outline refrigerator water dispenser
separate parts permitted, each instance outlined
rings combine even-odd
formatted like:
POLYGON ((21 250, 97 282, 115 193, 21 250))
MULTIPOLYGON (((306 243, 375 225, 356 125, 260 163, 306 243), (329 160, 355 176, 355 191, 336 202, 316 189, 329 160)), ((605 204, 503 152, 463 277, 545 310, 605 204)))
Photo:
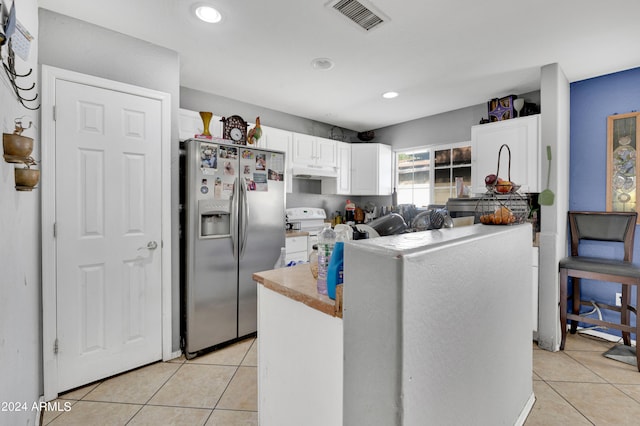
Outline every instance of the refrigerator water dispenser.
POLYGON ((212 238, 229 237, 231 234, 231 220, 230 216, 231 210, 231 204, 229 200, 201 200, 199 203, 200 225, 200 238, 212 238))

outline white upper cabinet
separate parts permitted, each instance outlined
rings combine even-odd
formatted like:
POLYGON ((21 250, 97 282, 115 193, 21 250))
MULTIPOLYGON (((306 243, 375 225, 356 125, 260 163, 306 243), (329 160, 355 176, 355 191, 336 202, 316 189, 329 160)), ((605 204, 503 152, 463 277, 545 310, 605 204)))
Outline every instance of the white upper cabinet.
POLYGON ((294 133, 292 147, 291 162, 293 166, 311 167, 337 167, 337 149, 335 140, 322 138, 298 133, 294 133))
POLYGON ((293 132, 283 130, 266 126, 261 126, 263 133, 257 144, 257 148, 263 147, 267 149, 279 150, 285 152, 285 182, 286 192, 291 193, 292 191, 292 184, 291 161, 290 157, 292 140, 293 140, 293 132))
POLYGON ((330 139, 323 138, 317 137, 316 140, 317 152, 316 163, 319 165, 329 167, 337 167, 337 141, 330 139))
POLYGON ((322 194, 328 194, 351 195, 351 144, 337 141, 336 143, 337 155, 337 178, 322 179, 321 190, 322 194))
POLYGON ((288 153, 291 149, 291 143, 293 139, 293 132, 283 130, 266 126, 261 126, 263 132, 262 137, 258 141, 257 146, 258 148, 263 147, 270 149, 283 151, 288 153))
MULTIPOLYGON (((198 135, 203 133, 204 124, 202 119, 197 111, 193 111, 181 108, 179 111, 179 139, 182 140, 193 138, 198 134, 198 135)), ((213 137, 222 138, 222 126, 221 117, 214 115, 210 121, 209 130, 213 137)))
POLYGON ((338 167, 337 188, 336 194, 346 195, 350 195, 351 191, 351 173, 352 169, 351 158, 351 144, 343 142, 336 142, 337 146, 338 160, 338 167))
POLYGON ((377 143, 359 143, 351 145, 351 191, 352 195, 390 195, 392 186, 392 151, 390 146, 377 143))
MULTIPOLYGON (((511 153, 510 180, 516 184, 521 185, 520 192, 541 192, 540 175, 540 115, 529 116, 473 126, 471 130, 472 144, 472 184, 474 193, 479 194, 486 192, 484 180, 486 175, 496 173, 498 166, 498 155, 501 145, 507 144, 511 153)), ((506 148, 502 150, 500 160, 499 177, 505 180, 509 179, 509 152, 506 148)))

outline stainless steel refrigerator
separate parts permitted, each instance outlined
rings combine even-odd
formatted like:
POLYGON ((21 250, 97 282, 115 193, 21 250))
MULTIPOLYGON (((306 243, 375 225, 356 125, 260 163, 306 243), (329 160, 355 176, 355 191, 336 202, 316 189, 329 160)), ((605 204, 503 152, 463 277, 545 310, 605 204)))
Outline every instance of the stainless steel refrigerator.
POLYGON ((186 358, 192 358, 202 351, 257 332, 257 287, 251 276, 254 272, 272 269, 284 244, 285 190, 284 186, 285 156, 283 152, 232 144, 225 140, 208 141, 191 139, 186 141, 185 181, 185 225, 183 230, 185 241, 185 275, 183 293, 183 345, 186 358))

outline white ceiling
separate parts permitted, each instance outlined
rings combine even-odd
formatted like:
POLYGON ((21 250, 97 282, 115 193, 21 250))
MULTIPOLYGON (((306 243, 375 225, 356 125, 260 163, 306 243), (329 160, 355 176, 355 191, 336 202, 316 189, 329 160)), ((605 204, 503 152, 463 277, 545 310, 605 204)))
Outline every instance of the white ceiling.
POLYGON ((640 1, 636 0, 403 0, 363 0, 363 4, 372 4, 391 19, 368 33, 326 5, 329 0, 38 0, 39 6, 178 51, 181 59, 181 85, 187 87, 358 131, 373 129, 485 102, 491 98, 539 90, 540 66, 558 62, 571 82, 640 66, 640 1), (194 3, 210 3, 223 13, 223 21, 217 25, 205 24, 192 17, 189 10, 194 3), (336 63, 332 70, 316 71, 309 64, 316 57, 329 57, 336 63), (392 100, 381 99, 381 93, 396 90, 401 96, 392 100))

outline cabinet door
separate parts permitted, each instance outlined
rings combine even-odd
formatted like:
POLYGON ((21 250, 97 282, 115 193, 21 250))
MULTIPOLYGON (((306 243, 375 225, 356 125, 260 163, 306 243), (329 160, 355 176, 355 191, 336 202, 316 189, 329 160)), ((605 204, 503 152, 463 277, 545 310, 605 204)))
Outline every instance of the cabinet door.
MULTIPOLYGON (((508 144, 511 154, 511 180, 521 186, 520 192, 539 192, 540 190, 539 115, 535 115, 475 126, 472 127, 472 184, 474 193, 482 193, 486 191, 484 180, 485 175, 496 173, 498 164, 498 155, 500 147, 504 144, 508 144)), ((509 153, 505 147, 501 154, 499 177, 505 180, 509 178, 509 153)))
POLYGON ((307 166, 316 164, 315 157, 315 153, 316 137, 304 134, 294 133, 293 136, 291 161, 292 165, 296 165, 307 166))
POLYGON ((286 255, 286 262, 295 261, 308 261, 307 246, 307 236, 299 236, 297 237, 288 237, 285 239, 286 255))
POLYGON ((375 195, 377 192, 378 170, 378 155, 377 148, 372 144, 353 144, 351 153, 352 169, 352 174, 351 178, 352 190, 352 195, 375 195))
POLYGON ((346 195, 350 195, 351 191, 351 144, 342 142, 336 142, 337 149, 338 163, 337 190, 337 194, 346 195))
POLYGON ((351 148, 352 178, 351 182, 353 195, 390 195, 392 182, 392 155, 390 146, 381 144, 374 143, 372 144, 353 144, 351 148))
MULTIPOLYGON (((182 140, 193 138, 197 135, 202 134, 203 132, 204 125, 198 111, 194 111, 180 108, 179 111, 179 139, 182 140)), ((209 131, 213 137, 222 137, 222 126, 221 117, 213 115, 209 127, 209 131)))
POLYGON ((283 130, 266 126, 261 126, 263 133, 262 137, 258 142, 258 147, 263 146, 269 149, 279 150, 288 153, 290 149, 291 142, 293 138, 293 132, 283 130))
POLYGON ((258 143, 258 147, 263 146, 269 149, 279 150, 285 152, 285 184, 286 192, 291 193, 292 191, 292 186, 291 161, 290 157, 292 140, 293 140, 293 132, 287 131, 266 126, 261 126, 263 134, 258 143))
POLYGON ((377 195, 391 195, 392 191, 393 169, 393 156, 391 146, 383 144, 378 144, 378 182, 377 195))
POLYGON ((320 166, 329 167, 337 167, 337 143, 335 140, 322 138, 316 138, 316 164, 320 166))
POLYGON ((201 134, 203 130, 203 123, 198 113, 199 112, 183 109, 179 109, 179 139, 184 140, 192 138, 197 134, 201 134))
POLYGON ((337 177, 334 179, 322 179, 321 188, 321 194, 330 194, 351 195, 351 144, 336 141, 337 163, 337 177))

